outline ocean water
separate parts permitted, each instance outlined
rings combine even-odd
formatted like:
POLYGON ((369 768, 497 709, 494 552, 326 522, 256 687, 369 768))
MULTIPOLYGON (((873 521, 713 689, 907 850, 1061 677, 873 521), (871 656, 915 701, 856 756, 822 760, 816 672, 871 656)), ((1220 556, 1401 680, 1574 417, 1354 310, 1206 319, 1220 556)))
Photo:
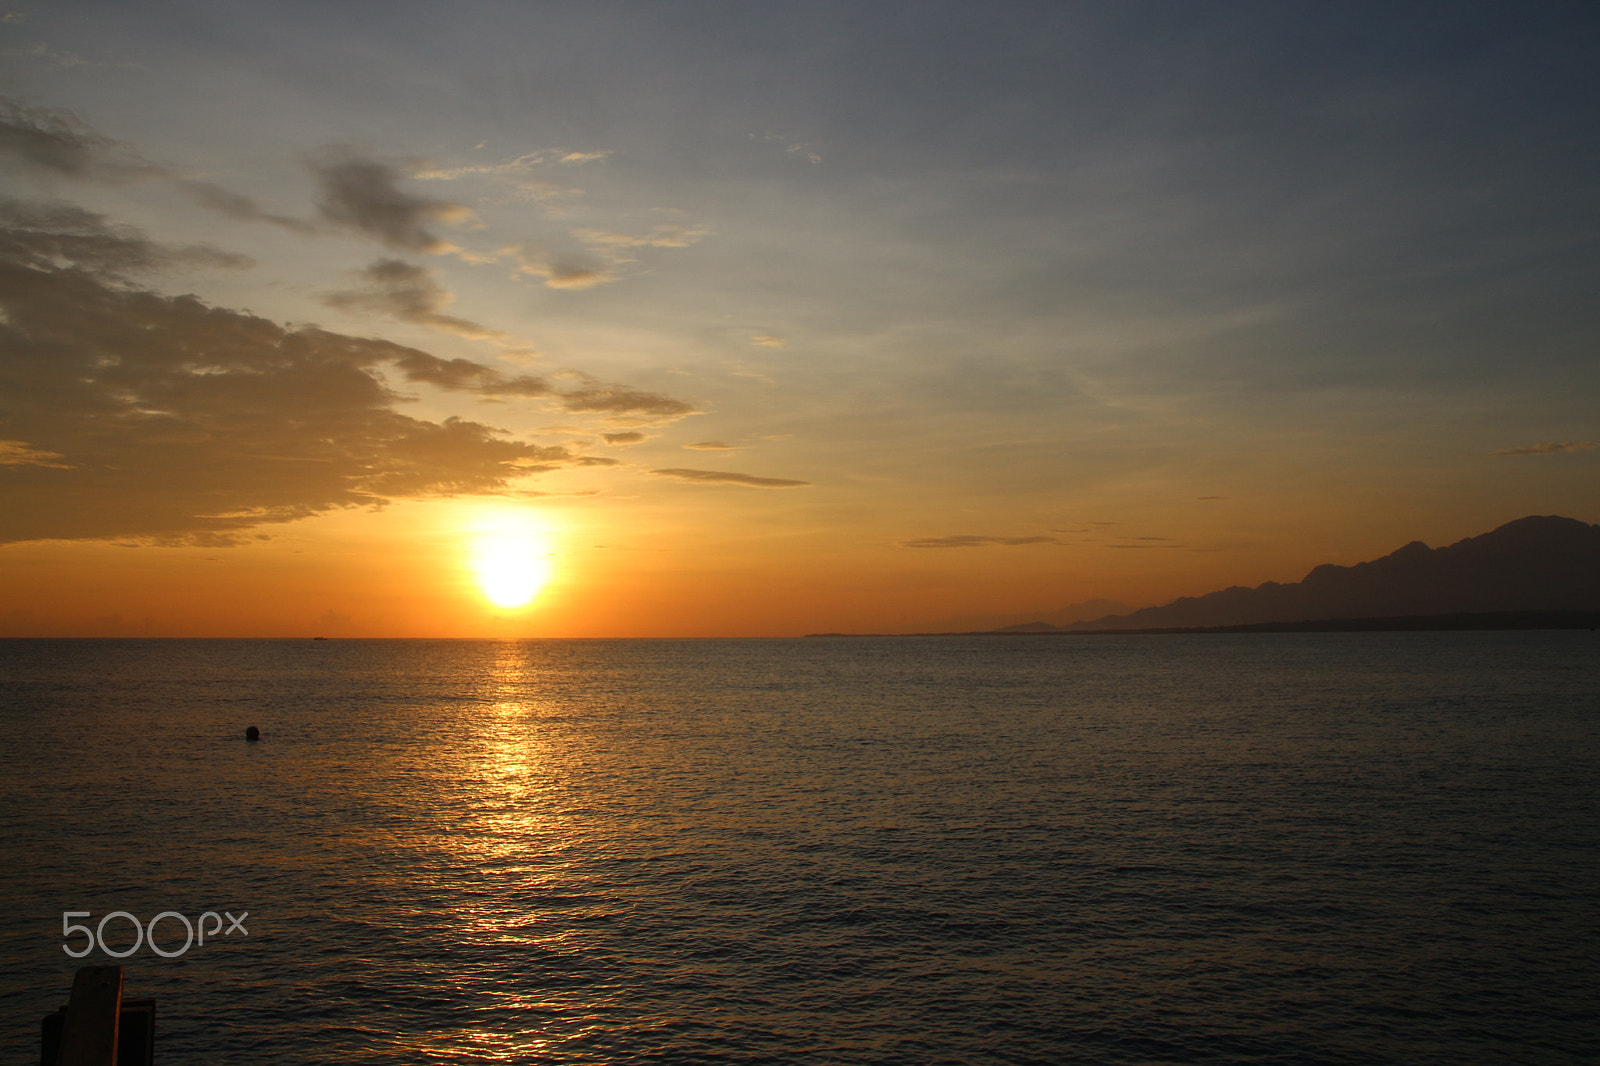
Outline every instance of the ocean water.
POLYGON ((135 945, 127 918, 106 919, 99 941, 63 934, 63 912, 248 916, 204 944, 186 943, 179 918, 124 958, 127 995, 157 1000, 158 1061, 184 1063, 1578 1063, 1600 1061, 1600 637, 1590 632, 648 641, 0 641, 0 1059, 36 1062, 39 1017, 63 1002, 77 967, 135 945))

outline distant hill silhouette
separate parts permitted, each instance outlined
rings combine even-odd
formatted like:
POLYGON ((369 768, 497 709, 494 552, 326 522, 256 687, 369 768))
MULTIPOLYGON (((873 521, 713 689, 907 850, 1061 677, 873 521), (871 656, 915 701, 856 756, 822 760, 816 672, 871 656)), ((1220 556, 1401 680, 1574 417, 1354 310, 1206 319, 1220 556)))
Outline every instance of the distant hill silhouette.
POLYGON ((1600 527, 1560 516, 1529 516, 1506 524, 1490 532, 1436 549, 1415 541, 1382 558, 1350 566, 1320 565, 1295 584, 1268 582, 1254 588, 1235 587, 1158 606, 1058 627, 1041 623, 1011 630, 1076 632, 1110 629, 1232 626, 1320 619, 1371 619, 1384 617, 1600 609, 1600 527))
POLYGON ((1071 628, 1070 623, 1085 622, 1111 615, 1126 613, 1132 610, 1126 603, 1101 598, 1077 603, 1050 613, 1037 620, 1003 627, 995 632, 1012 633, 1059 632, 1071 628))

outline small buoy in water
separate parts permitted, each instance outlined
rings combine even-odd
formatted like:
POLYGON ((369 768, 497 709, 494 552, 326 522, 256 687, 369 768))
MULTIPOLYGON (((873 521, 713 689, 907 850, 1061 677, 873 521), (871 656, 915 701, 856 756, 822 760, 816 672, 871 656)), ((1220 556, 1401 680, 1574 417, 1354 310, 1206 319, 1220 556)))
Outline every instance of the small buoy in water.
POLYGON ((245 730, 245 737, 247 741, 258 741, 260 738, 260 731, 256 726, 252 725, 245 730))

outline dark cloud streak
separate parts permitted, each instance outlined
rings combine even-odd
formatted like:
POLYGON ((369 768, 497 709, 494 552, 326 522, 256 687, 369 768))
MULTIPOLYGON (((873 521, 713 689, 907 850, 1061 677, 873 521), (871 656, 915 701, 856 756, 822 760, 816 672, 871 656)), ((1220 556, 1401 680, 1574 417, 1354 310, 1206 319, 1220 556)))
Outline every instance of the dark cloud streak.
POLYGON ((385 259, 374 262, 361 272, 363 288, 328 294, 323 301, 330 306, 385 314, 402 321, 421 325, 446 333, 467 338, 505 341, 510 339, 507 333, 487 328, 471 321, 442 313, 453 302, 454 296, 435 280, 430 270, 397 260, 385 259))
POLYGON ((1564 454, 1600 448, 1600 441, 1569 441, 1567 442, 1547 442, 1526 446, 1494 451, 1488 454, 1495 457, 1564 454))
POLYGON ((1057 538, 1048 536, 1004 537, 973 535, 951 535, 953 536, 921 538, 900 542, 900 546, 910 548, 960 548, 998 546, 1018 546, 1038 544, 1062 544, 1057 538))
POLYGON ((562 402, 566 410, 573 412, 605 413, 617 418, 626 418, 639 421, 670 421, 698 412, 690 403, 656 393, 634 389, 626 386, 594 384, 564 394, 562 402))
POLYGON ((811 482, 789 479, 762 477, 742 473, 681 468, 655 469, 654 474, 693 482, 730 484, 761 488, 784 488, 809 486, 811 482))
POLYGON ((448 390, 473 391, 486 396, 510 396, 537 397, 550 395, 553 391, 543 379, 530 376, 507 377, 494 369, 467 359, 445 360, 420 351, 411 350, 397 358, 394 363, 403 373, 408 381, 427 383, 448 390))
POLYGON ((311 234, 321 232, 315 225, 302 220, 266 211, 250 198, 211 182, 187 179, 176 180, 176 185, 200 205, 224 215, 241 221, 265 223, 300 233, 311 234))

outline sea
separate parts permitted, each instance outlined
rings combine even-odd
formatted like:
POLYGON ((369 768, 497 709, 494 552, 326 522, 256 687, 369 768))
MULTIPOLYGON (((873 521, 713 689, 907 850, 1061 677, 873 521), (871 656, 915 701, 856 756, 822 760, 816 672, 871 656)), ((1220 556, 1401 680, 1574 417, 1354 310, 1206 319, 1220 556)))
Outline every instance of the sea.
POLYGON ((126 997, 156 1000, 156 1061, 163 1064, 1132 1064, 1136 1063, 1453 1064, 1600 1063, 1600 634, 1540 632, 864 637, 719 640, 0 640, 0 1060, 38 1062, 41 1018, 65 1002, 78 966, 123 965, 126 997))

